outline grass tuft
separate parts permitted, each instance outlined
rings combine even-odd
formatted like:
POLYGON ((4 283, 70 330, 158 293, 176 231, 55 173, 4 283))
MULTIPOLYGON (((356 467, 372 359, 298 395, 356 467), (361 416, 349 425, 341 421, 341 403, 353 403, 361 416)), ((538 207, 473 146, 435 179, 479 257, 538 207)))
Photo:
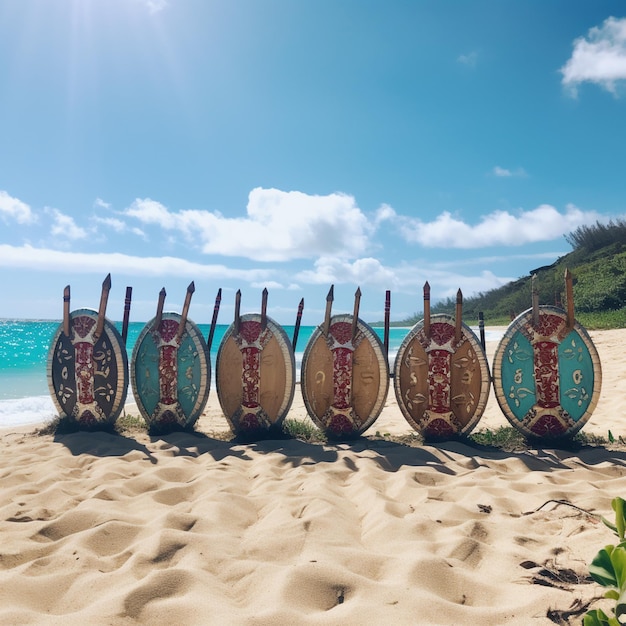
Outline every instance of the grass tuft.
POLYGON ((291 419, 286 419, 283 423, 283 430, 285 434, 293 438, 310 443, 326 443, 328 439, 326 434, 309 420, 291 419))

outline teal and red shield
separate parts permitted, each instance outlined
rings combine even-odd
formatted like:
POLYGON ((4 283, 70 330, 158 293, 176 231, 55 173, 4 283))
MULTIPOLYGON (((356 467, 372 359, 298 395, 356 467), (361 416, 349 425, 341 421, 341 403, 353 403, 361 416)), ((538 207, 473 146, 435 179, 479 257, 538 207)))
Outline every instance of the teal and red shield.
POLYGON ((89 428, 113 424, 123 409, 128 387, 128 363, 125 345, 118 331, 110 321, 105 319, 101 335, 97 337, 98 312, 90 309, 78 309, 70 314, 70 335, 66 336, 61 323, 53 336, 48 356, 48 385, 54 403, 61 417, 70 419, 79 425, 89 428))
POLYGON ((548 439, 573 436, 588 421, 599 399, 602 375, 599 357, 593 343, 584 328, 576 322, 568 328, 566 312, 557 307, 541 306, 538 310, 538 321, 533 324, 533 310, 529 309, 517 317, 511 324, 497 347, 494 359, 494 387, 498 403, 509 422, 528 437, 548 439))
POLYGON ((131 360, 131 382, 136 404, 148 425, 163 429, 170 427, 191 427, 203 412, 209 396, 211 374, 209 353, 205 340, 196 324, 187 318, 183 334, 177 333, 183 318, 178 313, 168 312, 162 314, 160 324, 155 328, 156 317, 147 323, 136 341, 131 360))

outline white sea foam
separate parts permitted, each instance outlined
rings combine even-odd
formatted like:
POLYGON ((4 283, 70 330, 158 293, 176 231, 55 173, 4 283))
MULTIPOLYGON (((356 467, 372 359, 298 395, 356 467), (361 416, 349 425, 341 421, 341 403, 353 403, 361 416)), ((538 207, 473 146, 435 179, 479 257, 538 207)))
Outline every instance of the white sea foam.
POLYGON ((50 421, 58 414, 50 396, 34 396, 15 399, 10 399, 0 400, 0 428, 44 423, 50 421))

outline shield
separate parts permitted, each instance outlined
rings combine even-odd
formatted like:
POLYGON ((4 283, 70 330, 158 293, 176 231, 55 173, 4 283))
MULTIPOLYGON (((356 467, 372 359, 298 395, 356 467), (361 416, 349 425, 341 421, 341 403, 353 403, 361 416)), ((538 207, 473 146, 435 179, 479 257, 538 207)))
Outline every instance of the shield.
POLYGON ((443 314, 431 316, 429 332, 425 332, 423 320, 417 323, 406 336, 399 349, 394 363, 394 387, 398 405, 409 424, 427 439, 440 439, 470 432, 480 419, 486 407, 491 382, 487 360, 477 337, 467 325, 461 324, 460 341, 456 340, 456 323, 453 317, 443 314))
POLYGON ((337 315, 331 317, 327 337, 319 327, 314 331, 306 347, 302 360, 301 383, 304 402, 311 419, 330 436, 336 438, 355 436, 363 432, 372 425, 382 411, 389 387, 389 368, 383 345, 379 337, 369 325, 358 319, 353 331, 353 315, 337 315))
POLYGON ((533 325, 533 310, 529 309, 521 314, 511 323, 497 347, 494 358, 494 387, 498 403, 509 422, 528 437, 547 439, 573 436, 588 420, 597 404, 601 387, 601 365, 596 349, 584 328, 575 321, 571 329, 567 324, 567 313, 560 308, 541 305, 538 309, 538 324, 533 325))
POLYGON ((247 314, 240 317, 238 334, 233 323, 225 332, 218 351, 216 363, 216 388, 222 410, 234 434, 254 434, 281 427, 292 403, 295 389, 295 359, 290 341, 283 329, 270 318, 266 316, 266 327, 262 327, 260 314, 247 314))
POLYGON ((125 345, 118 331, 109 320, 105 319, 102 333, 98 338, 94 337, 98 319, 98 312, 90 309, 78 309, 70 314, 70 336, 65 336, 62 323, 57 329, 52 339, 48 357, 48 385, 54 403, 61 417, 70 419, 85 427, 92 428, 101 425, 112 425, 123 409, 128 387, 128 363, 125 345))
POLYGON ((179 313, 167 312, 162 314, 159 326, 155 328, 156 317, 146 324, 136 341, 131 360, 131 381, 136 403, 148 426, 155 426, 159 428, 177 427, 188 428, 194 424, 205 408, 210 390, 210 359, 206 342, 196 324, 187 318, 184 329, 179 341, 177 336, 182 317, 179 313))

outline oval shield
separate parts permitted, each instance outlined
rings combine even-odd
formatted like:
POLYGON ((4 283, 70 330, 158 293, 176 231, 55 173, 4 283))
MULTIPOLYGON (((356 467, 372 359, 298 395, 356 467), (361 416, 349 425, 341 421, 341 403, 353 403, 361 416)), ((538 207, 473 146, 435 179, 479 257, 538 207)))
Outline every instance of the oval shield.
POLYGON ((254 434, 281 426, 292 404, 295 388, 295 360, 291 343, 282 327, 267 316, 265 329, 263 329, 260 314, 241 315, 237 334, 233 323, 225 332, 218 351, 216 365, 216 388, 222 410, 234 434, 254 434))
POLYGON ((546 439, 573 436, 588 420, 597 404, 601 387, 601 367, 596 348, 584 328, 575 321, 572 328, 568 328, 566 311, 550 306, 539 306, 539 324, 534 326, 532 308, 522 313, 511 323, 497 347, 494 358, 494 387, 498 403, 509 422, 527 436, 546 439))
POLYGON ((398 405, 409 424, 427 439, 439 439, 469 433, 479 421, 486 407, 491 382, 487 360, 477 337, 467 325, 461 323, 461 337, 457 342, 455 319, 449 315, 438 314, 431 317, 429 332, 425 333, 424 320, 417 323, 406 336, 399 349, 394 364, 394 387, 398 405))
POLYGON ((131 381, 136 403, 148 426, 163 428, 177 426, 185 428, 192 426, 203 412, 209 396, 211 375, 209 351, 205 340, 196 324, 188 318, 179 342, 176 337, 182 318, 180 314, 172 312, 162 313, 160 325, 155 329, 156 317, 146 324, 136 341, 131 360, 131 381))
POLYGON ((363 432, 372 425, 383 409, 389 386, 389 368, 383 345, 377 333, 367 324, 358 318, 353 334, 353 315, 336 315, 331 318, 327 337, 319 327, 314 331, 305 349, 302 362, 301 385, 304 402, 311 419, 330 436, 335 438, 355 436, 363 432))
POLYGON ((61 418, 69 418, 82 426, 91 428, 106 424, 113 424, 123 409, 128 387, 128 363, 125 345, 118 331, 110 321, 105 319, 102 334, 96 338, 95 333, 98 320, 98 312, 90 309, 78 309, 70 314, 70 337, 66 336, 61 323, 53 336, 48 356, 48 385, 54 403, 61 418))

